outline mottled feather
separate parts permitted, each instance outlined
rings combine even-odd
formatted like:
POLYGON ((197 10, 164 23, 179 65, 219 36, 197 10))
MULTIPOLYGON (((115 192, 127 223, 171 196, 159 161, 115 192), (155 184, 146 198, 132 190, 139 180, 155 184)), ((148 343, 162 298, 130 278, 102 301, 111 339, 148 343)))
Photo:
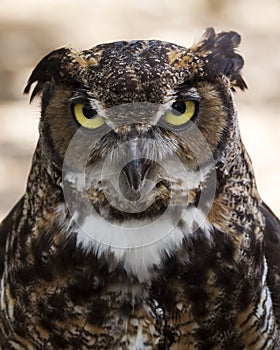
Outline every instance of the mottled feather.
POLYGON ((35 85, 30 97, 41 96, 42 108, 39 128, 40 136, 34 155, 25 193, 0 226, 0 349, 13 349, 180 350, 272 350, 280 349, 279 323, 280 319, 280 258, 280 222, 259 197, 251 161, 241 140, 233 94, 234 88, 246 89, 241 73, 244 61, 237 51, 241 36, 232 31, 217 33, 210 27, 198 43, 188 48, 157 40, 122 41, 104 44, 79 52, 69 48, 58 49, 45 56, 34 69, 24 91, 28 94, 35 85))

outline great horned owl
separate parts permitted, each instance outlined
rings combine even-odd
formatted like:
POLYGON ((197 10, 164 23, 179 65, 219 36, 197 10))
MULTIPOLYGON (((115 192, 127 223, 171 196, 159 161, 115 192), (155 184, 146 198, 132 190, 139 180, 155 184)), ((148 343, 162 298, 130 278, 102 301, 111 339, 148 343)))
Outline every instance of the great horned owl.
POLYGON ((200 41, 189 48, 155 40, 108 43, 80 52, 67 48, 57 49, 44 57, 34 70, 25 89, 27 94, 33 83, 37 83, 30 98, 42 94, 40 134, 25 194, 0 226, 1 289, 0 334, 1 349, 253 349, 279 349, 280 295, 280 222, 259 197, 251 162, 241 141, 232 93, 236 88, 245 89, 246 85, 240 74, 244 59, 235 51, 241 37, 235 32, 216 32, 208 28, 200 41))

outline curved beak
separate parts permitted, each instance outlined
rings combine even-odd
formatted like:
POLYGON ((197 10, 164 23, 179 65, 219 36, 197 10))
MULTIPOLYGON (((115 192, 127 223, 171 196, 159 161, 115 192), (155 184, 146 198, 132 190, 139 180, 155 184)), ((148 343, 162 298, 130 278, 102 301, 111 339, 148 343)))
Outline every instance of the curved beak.
POLYGON ((142 158, 138 158, 140 159, 135 159, 131 161, 123 167, 122 172, 122 173, 125 177, 128 184, 131 189, 135 191, 140 191, 144 184, 150 171, 152 163, 152 161, 148 159, 142 158))

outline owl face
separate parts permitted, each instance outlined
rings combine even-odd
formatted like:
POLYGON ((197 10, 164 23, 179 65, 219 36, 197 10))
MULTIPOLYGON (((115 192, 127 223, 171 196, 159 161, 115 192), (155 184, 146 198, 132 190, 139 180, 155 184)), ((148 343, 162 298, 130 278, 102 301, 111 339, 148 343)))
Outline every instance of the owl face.
MULTIPOLYGON (((64 48, 52 52, 39 63, 33 72, 25 91, 28 92, 32 83, 38 81, 31 98, 42 91, 42 115, 40 125, 40 142, 44 145, 50 173, 54 172, 61 173, 65 198, 71 213, 83 226, 89 217, 98 215, 111 223, 137 227, 157 220, 167 213, 174 220, 175 212, 179 223, 183 210, 197 207, 205 188, 213 188, 212 197, 215 191, 215 167, 221 160, 224 149, 229 146, 230 131, 236 123, 231 91, 236 87, 243 88, 247 87, 239 74, 244 61, 234 50, 240 40, 239 35, 233 32, 217 34, 210 28, 199 43, 189 49, 161 41, 144 41, 118 42, 101 45, 89 50, 79 52, 64 48)), ((206 196, 202 202, 210 204, 211 200, 206 196)))

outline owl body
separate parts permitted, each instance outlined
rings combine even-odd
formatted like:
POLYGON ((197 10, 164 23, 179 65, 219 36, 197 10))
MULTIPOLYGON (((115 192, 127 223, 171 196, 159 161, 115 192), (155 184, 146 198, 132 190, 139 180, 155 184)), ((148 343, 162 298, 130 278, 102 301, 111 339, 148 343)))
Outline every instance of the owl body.
POLYGON ((0 344, 2 349, 267 349, 280 349, 279 322, 280 317, 279 302, 279 221, 259 197, 250 160, 240 138, 236 113, 232 98, 232 90, 247 87, 240 74, 244 60, 234 51, 241 38, 234 32, 216 34, 213 29, 208 29, 199 43, 188 49, 173 44, 156 41, 137 41, 106 44, 80 52, 64 48, 52 52, 39 63, 31 75, 26 91, 37 81, 31 97, 42 94, 42 113, 40 123, 40 136, 34 156, 25 194, 0 226, 0 245, 1 277, 0 344))

